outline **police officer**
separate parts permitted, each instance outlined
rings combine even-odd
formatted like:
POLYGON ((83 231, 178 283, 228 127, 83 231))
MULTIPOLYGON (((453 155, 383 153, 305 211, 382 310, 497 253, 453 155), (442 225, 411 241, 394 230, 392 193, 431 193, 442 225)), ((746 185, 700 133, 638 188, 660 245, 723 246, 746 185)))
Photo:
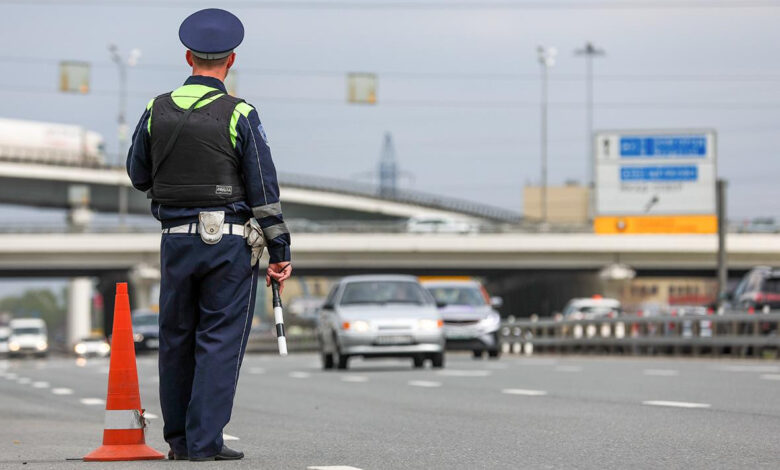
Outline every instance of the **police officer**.
POLYGON ((237 55, 232 51, 243 41, 244 29, 239 18, 222 9, 205 9, 188 16, 179 27, 179 38, 187 49, 186 60, 193 73, 178 89, 150 100, 134 133, 126 168, 135 188, 146 192, 152 200, 151 211, 162 224, 159 363, 160 393, 165 439, 170 445, 169 459, 236 460, 244 455, 225 446, 221 433, 230 419, 239 371, 252 322, 259 269, 256 262, 265 238, 270 258, 265 284, 273 278, 283 284, 292 272, 290 261, 290 236, 282 217, 276 173, 263 127, 255 108, 240 99, 228 95, 223 82, 237 55))

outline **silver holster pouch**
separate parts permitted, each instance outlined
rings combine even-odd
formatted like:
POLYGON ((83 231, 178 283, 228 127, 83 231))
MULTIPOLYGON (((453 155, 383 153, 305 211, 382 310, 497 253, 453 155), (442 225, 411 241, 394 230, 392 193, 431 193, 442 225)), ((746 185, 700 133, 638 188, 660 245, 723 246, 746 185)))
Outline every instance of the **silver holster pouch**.
POLYGON ((266 242, 262 229, 256 219, 251 218, 244 224, 244 237, 246 238, 248 246, 250 246, 252 251, 250 265, 255 266, 262 255, 266 242))
POLYGON ((225 211, 205 211, 199 213, 198 232, 204 243, 211 245, 219 243, 223 236, 223 229, 225 218, 225 211))

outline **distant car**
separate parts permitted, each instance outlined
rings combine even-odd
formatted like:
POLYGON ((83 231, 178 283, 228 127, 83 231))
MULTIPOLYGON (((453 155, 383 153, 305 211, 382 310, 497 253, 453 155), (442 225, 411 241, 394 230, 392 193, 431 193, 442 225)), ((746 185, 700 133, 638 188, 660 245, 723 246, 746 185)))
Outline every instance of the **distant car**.
POLYGON ((10 356, 31 355, 35 355, 39 357, 45 357, 48 353, 49 348, 46 323, 41 319, 35 318, 15 318, 8 323, 11 330, 8 341, 8 348, 10 356))
POLYGON ((407 231, 410 233, 458 233, 463 234, 476 233, 478 229, 477 225, 469 221, 432 217, 411 217, 407 223, 407 231))
POLYGON ((569 320, 577 320, 584 319, 586 320, 604 318, 615 318, 621 314, 621 305, 618 300, 610 298, 604 298, 600 296, 595 296, 588 298, 579 298, 571 299, 563 310, 563 318, 569 320))
MULTIPOLYGON (((712 337, 712 322, 705 318, 713 312, 707 306, 691 305, 671 305, 669 311, 671 316, 684 317, 704 317, 698 321, 698 336, 703 337, 712 337)), ((684 337, 694 337, 694 323, 696 320, 692 319, 681 322, 681 335, 684 337)))
POLYGON ((760 266, 752 269, 744 276, 732 294, 729 295, 727 306, 733 309, 760 311, 767 311, 780 308, 780 269, 764 266, 760 266))
POLYGON ((422 280, 423 285, 435 299, 444 322, 444 333, 447 349, 462 350, 471 350, 475 358, 481 357, 485 351, 492 359, 500 356, 499 332, 501 324, 500 314, 493 308, 501 305, 501 299, 497 297, 490 298, 484 288, 479 282, 471 280, 422 280))
POLYGON ((2 326, 0 329, 0 356, 4 356, 8 354, 9 350, 8 349, 8 344, 11 331, 10 328, 2 326))
POLYGON ((434 368, 444 367, 444 347, 443 322, 433 299, 415 277, 396 275, 363 275, 345 277, 333 287, 320 311, 320 319, 317 330, 323 369, 347 369, 349 358, 357 356, 366 358, 387 357, 411 357, 416 368, 423 367, 425 359, 430 359, 434 368))
POLYGON ((158 314, 150 311, 139 311, 132 314, 133 337, 136 351, 150 351, 159 349, 159 333, 158 314))
POLYGON ((74 347, 74 352, 80 357, 104 357, 108 356, 111 348, 105 337, 101 335, 95 335, 81 339, 74 347))

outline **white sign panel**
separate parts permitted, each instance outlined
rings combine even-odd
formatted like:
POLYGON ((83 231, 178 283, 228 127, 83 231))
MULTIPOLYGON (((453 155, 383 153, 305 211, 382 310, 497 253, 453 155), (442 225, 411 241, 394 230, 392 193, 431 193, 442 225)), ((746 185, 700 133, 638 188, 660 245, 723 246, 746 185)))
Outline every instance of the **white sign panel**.
POLYGON ((685 130, 681 131, 605 131, 595 133, 596 216, 618 215, 691 215, 715 213, 716 157, 716 136, 713 130, 685 130))

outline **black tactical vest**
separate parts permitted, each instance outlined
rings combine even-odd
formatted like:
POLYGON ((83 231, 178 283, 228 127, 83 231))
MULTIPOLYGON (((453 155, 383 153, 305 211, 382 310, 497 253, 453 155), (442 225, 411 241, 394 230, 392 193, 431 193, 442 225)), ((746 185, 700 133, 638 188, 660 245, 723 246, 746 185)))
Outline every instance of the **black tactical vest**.
POLYGON ((162 204, 184 207, 205 207, 218 206, 245 199, 245 191, 240 169, 240 163, 230 139, 230 122, 235 106, 243 100, 225 94, 202 107, 194 109, 183 126, 167 159, 162 156, 170 138, 186 110, 178 107, 173 101, 170 93, 158 96, 153 102, 151 120, 151 154, 153 166, 153 184, 149 197, 162 204))

